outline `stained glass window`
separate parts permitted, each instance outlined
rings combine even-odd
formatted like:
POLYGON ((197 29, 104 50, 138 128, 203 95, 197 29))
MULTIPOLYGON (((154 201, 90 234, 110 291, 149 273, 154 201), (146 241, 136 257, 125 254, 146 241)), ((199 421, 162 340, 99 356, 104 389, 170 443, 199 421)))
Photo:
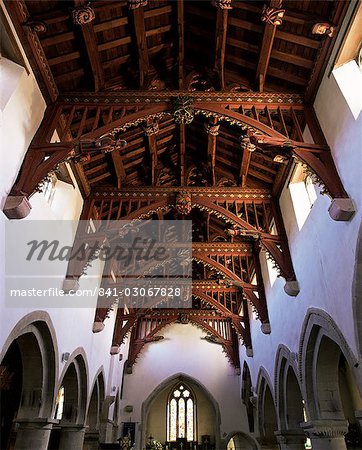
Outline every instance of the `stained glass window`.
POLYGON ((61 420, 63 415, 64 399, 64 388, 63 386, 59 389, 56 401, 56 408, 55 415, 55 419, 60 420, 61 420))
POLYGON ((191 390, 181 384, 174 389, 170 395, 167 407, 168 414, 167 421, 167 441, 175 441, 179 438, 185 438, 189 441, 195 441, 195 404, 191 390))

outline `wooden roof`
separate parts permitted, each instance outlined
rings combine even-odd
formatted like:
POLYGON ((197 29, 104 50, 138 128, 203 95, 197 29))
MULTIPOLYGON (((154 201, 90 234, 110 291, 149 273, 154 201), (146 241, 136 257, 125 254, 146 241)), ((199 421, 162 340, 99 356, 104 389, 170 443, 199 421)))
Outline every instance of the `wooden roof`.
MULTIPOLYGON (((72 11, 87 4, 82 0, 68 1, 31 0, 25 2, 30 24, 41 23, 46 27, 37 35, 60 93, 84 90, 116 90, 144 88, 149 89, 178 89, 183 82, 186 88, 204 89, 258 89, 257 73, 265 72, 265 91, 283 91, 303 93, 315 88, 314 81, 318 74, 315 69, 324 47, 328 44, 329 37, 312 34, 312 26, 319 21, 337 25, 344 2, 324 0, 283 1, 282 7, 285 11, 281 26, 277 27, 273 36, 267 34, 268 25, 260 21, 265 1, 231 1, 232 9, 215 8, 209 1, 179 1, 151 0, 143 7, 130 9, 127 1, 91 1, 90 5, 95 14, 94 20, 82 26, 74 23, 72 11), (181 81, 178 70, 180 63, 182 67, 181 81), (264 64, 270 53, 270 60, 263 69, 264 64)), ((282 3, 274 0, 270 4, 282 3)))
MULTIPOLYGON (((48 105, 44 119, 30 146, 12 194, 30 196, 40 185, 48 173, 67 161, 72 165, 85 200, 81 219, 107 222, 106 231, 117 235, 118 220, 157 219, 191 219, 193 223, 192 308, 186 315, 174 310, 146 312, 118 310, 112 348, 118 347, 132 329, 129 365, 134 363, 143 345, 161 338, 155 334, 171 322, 192 323, 202 328, 222 345, 233 364, 239 368, 237 336, 241 337, 250 355, 251 345, 248 311, 248 302, 260 320, 263 333, 271 333, 259 257, 262 248, 288 283, 296 280, 278 200, 295 158, 313 171, 316 179, 333 198, 347 197, 311 105, 348 3, 341 0, 213 0, 171 0, 86 1, 82 0, 6 0, 6 4, 48 105), (307 122, 315 144, 304 142, 303 131, 307 122), (329 34, 313 34, 312 29, 319 22, 329 34), (60 142, 50 142, 55 129, 60 142)), ((66 279, 77 280, 84 272, 87 261, 69 262, 66 279)), ((95 318, 96 325, 106 320, 113 303, 105 305, 99 297, 95 318)), ((79 226, 76 239, 81 242, 85 239, 79 226)), ((290 295, 297 295, 297 288, 286 290, 290 295)), ((108 286, 109 276, 101 282, 108 286)))
MULTIPOLYGON (((299 94, 307 100, 313 98, 333 37, 311 33, 316 22, 338 25, 343 17, 346 2, 325 0, 279 1, 247 1, 231 0, 202 1, 130 0, 126 1, 40 0, 7 1, 7 6, 22 39, 46 98, 54 100, 74 94, 123 94, 131 90, 156 95, 164 93, 193 92, 214 95, 218 92, 243 93, 255 92, 299 94), (281 19, 276 26, 270 13, 281 11, 281 19)), ((89 160, 77 163, 75 169, 82 189, 86 196, 93 188, 149 186, 235 186, 273 189, 277 195, 289 167, 283 161, 275 162, 276 154, 265 152, 258 146, 253 153, 242 148, 240 127, 198 114, 190 125, 178 125, 173 116, 165 114, 157 122, 135 123, 117 136, 127 142, 124 147, 111 153, 93 153, 89 160), (147 127, 157 126, 156 132, 148 132, 147 127)), ((76 99, 63 116, 71 139, 82 139, 83 134, 90 135, 96 129, 130 113, 138 114, 147 104, 141 97, 140 105, 100 108, 94 105, 79 107, 76 99)), ((274 129, 289 139, 301 141, 306 120, 302 108, 276 104, 245 107, 240 104, 227 107, 274 129)))

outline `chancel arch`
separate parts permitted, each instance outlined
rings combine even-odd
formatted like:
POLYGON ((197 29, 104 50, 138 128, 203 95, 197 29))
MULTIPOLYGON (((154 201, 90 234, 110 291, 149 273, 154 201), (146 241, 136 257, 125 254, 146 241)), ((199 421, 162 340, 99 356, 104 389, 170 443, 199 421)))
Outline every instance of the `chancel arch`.
POLYGON ((313 448, 320 448, 320 441, 327 438, 334 441, 338 448, 359 448, 362 444, 361 413, 362 406, 361 385, 361 370, 357 360, 351 351, 338 327, 330 316, 322 311, 311 308, 305 322, 300 351, 300 363, 306 395, 307 423, 304 427, 312 442, 313 448))
POLYGON ((47 313, 40 311, 25 316, 14 328, 10 334, 4 346, 1 357, 1 449, 16 448, 30 448, 45 444, 49 439, 51 428, 51 418, 54 402, 54 392, 57 373, 57 348, 54 328, 47 313))
POLYGON ((206 388, 196 380, 184 374, 178 374, 163 381, 152 393, 142 405, 142 440, 140 449, 144 446, 150 436, 161 442, 168 443, 177 447, 182 443, 184 449, 188 448, 192 449, 197 442, 207 442, 213 448, 219 448, 220 442, 220 414, 218 405, 206 388), (189 425, 189 430, 187 434, 187 421, 193 421, 193 426, 189 425), (187 401, 183 403, 183 397, 187 401), (181 432, 184 426, 185 431, 181 432))

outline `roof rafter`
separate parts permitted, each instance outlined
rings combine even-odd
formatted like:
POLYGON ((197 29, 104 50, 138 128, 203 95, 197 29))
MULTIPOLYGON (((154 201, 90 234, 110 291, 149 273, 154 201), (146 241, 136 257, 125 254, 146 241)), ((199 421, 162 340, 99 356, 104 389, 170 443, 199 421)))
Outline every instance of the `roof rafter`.
POLYGON ((99 54, 96 33, 93 26, 93 21, 95 17, 94 10, 89 6, 85 0, 74 0, 75 8, 72 13, 73 17, 73 21, 75 25, 79 25, 84 42, 88 60, 92 71, 94 82, 94 88, 96 92, 102 90, 105 82, 103 69, 99 54), (87 10, 89 14, 89 20, 85 21, 84 17, 87 10))
POLYGON ((215 166, 216 158, 217 135, 219 134, 219 128, 218 121, 216 118, 212 118, 206 128, 208 135, 208 158, 210 163, 211 171, 212 185, 215 186, 216 182, 215 166))
POLYGON ((114 166, 117 178, 117 185, 119 189, 122 185, 123 180, 126 178, 126 174, 122 158, 118 149, 116 149, 111 153, 112 155, 112 159, 114 166))
POLYGON ((276 32, 276 27, 281 24, 281 19, 284 14, 284 10, 281 9, 282 0, 271 0, 270 7, 264 7, 262 16, 262 20, 266 22, 259 57, 257 68, 256 77, 260 93, 264 91, 265 79, 273 46, 276 32))
POLYGON ((14 1, 7 0, 5 4, 12 21, 26 51, 37 81, 48 104, 56 101, 59 94, 55 80, 37 33, 35 29, 27 24, 29 17, 29 12, 24 0, 14 1))
POLYGON ((158 123, 153 121, 153 119, 148 119, 145 128, 145 135, 146 133, 148 147, 151 158, 151 178, 152 186, 156 186, 157 177, 156 170, 158 162, 158 155, 157 140, 156 136, 159 131, 159 127, 158 123))
POLYGON ((143 5, 131 11, 132 13, 134 32, 136 42, 138 51, 139 68, 140 86, 142 88, 145 86, 149 72, 150 66, 149 61, 149 57, 147 43, 147 39, 145 25, 145 17, 143 5))
POLYGON ((219 88, 224 91, 225 86, 224 63, 225 59, 226 39, 227 35, 228 13, 228 9, 224 9, 217 7, 216 30, 216 39, 215 62, 214 69, 218 76, 219 88))
POLYGON ((186 146, 185 127, 185 123, 184 125, 183 123, 179 125, 180 143, 180 178, 181 186, 184 186, 186 183, 186 146))
POLYGON ((178 33, 178 83, 179 89, 184 89, 185 76, 184 65, 184 43, 185 45, 184 36, 184 0, 177 0, 177 11, 178 33))

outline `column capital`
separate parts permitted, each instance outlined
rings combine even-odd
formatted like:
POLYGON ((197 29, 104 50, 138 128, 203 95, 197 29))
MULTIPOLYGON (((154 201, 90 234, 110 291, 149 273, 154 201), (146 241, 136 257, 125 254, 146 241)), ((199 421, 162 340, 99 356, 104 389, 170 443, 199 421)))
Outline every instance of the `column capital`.
POLYGON ((293 429, 289 430, 278 430, 274 433, 277 439, 279 444, 283 445, 294 444, 298 444, 300 449, 303 446, 306 438, 306 436, 303 430, 301 429, 293 429))
POLYGON ((34 426, 35 427, 40 427, 45 426, 49 424, 51 425, 58 424, 60 420, 49 418, 20 418, 22 417, 14 419, 16 420, 13 421, 23 427, 29 426, 30 427, 34 426))
POLYGON ((311 439, 315 438, 320 439, 327 439, 340 438, 347 434, 348 430, 348 422, 345 420, 332 420, 325 419, 323 420, 317 420, 310 422, 302 423, 301 426, 305 432, 311 439))

